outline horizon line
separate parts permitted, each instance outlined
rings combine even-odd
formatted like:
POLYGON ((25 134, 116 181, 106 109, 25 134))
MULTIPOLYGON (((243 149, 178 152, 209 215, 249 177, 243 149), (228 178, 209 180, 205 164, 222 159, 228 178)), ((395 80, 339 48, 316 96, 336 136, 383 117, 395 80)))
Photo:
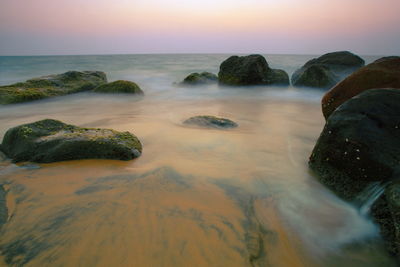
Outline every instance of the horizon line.
MULTIPOLYGON (((328 53, 343 51, 350 51, 348 50, 337 50, 339 51, 334 51, 323 53, 318 54, 304 53, 275 53, 253 52, 227 53, 226 52, 222 53, 208 53, 204 52, 192 53, 181 53, 177 52, 171 53, 165 52, 167 53, 115 53, 93 54, 31 54, 9 55, 0 55, 0 57, 36 57, 55 56, 53 57, 60 56, 117 56, 122 55, 120 56, 127 55, 250 55, 254 54, 269 55, 300 55, 309 56, 322 55, 328 53)), ((397 56, 395 55, 386 55, 380 54, 382 55, 374 54, 358 54, 364 56, 397 56)), ((354 54, 356 53, 351 52, 354 54)))

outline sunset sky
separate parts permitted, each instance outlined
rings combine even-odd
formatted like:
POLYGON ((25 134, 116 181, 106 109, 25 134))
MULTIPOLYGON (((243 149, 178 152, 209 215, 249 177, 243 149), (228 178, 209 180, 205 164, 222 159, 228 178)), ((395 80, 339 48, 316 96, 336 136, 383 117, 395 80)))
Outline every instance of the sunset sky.
POLYGON ((138 53, 245 53, 318 54, 329 51, 348 50, 359 54, 386 55, 400 55, 400 0, 201 0, 57 0, 0 0, 0 55, 111 54, 138 53))

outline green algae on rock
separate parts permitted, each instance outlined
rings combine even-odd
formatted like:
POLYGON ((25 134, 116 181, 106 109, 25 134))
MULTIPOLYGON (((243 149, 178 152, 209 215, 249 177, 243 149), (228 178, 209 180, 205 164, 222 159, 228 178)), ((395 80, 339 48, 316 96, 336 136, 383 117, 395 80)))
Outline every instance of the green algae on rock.
POLYGON ((201 73, 192 73, 185 78, 180 84, 183 85, 199 85, 216 83, 218 81, 218 77, 214 74, 209 72, 203 72, 201 73))
POLYGON ((120 80, 116 81, 101 85, 94 89, 95 92, 106 93, 122 93, 137 94, 142 95, 144 94, 140 87, 135 83, 130 81, 120 80))
POLYGON ((220 129, 233 128, 238 127, 238 124, 231 120, 223 118, 221 118, 213 116, 201 115, 203 116, 195 116, 188 119, 183 122, 184 124, 189 125, 193 125, 208 128, 216 128, 220 129))
POLYGON ((97 158, 100 159, 109 159, 128 160, 141 156, 142 146, 138 138, 134 135, 128 132, 118 132, 110 129, 84 128, 66 124, 60 121, 50 119, 46 119, 36 122, 22 125, 9 129, 4 136, 1 149, 5 154, 15 162, 27 161, 45 163, 68 160, 97 158))
POLYGON ((285 71, 276 69, 271 69, 266 60, 262 55, 251 55, 247 56, 232 56, 221 63, 218 76, 220 84, 234 86, 257 85, 289 85, 289 77, 285 71))
POLYGON ((0 104, 8 104, 24 102, 47 98, 57 96, 80 92, 83 91, 91 90, 107 82, 106 74, 104 72, 96 71, 69 71, 64 73, 45 76, 31 79, 26 81, 4 86, 0 86, 0 104))

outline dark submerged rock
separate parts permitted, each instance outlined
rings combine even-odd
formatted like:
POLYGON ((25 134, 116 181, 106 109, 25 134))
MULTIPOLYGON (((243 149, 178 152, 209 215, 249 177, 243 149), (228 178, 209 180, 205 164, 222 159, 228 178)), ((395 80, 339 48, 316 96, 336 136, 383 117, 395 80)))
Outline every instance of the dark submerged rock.
POLYGON ((144 94, 140 87, 135 83, 130 81, 120 80, 119 80, 105 84, 99 86, 94 89, 95 92, 106 93, 126 93, 143 95, 144 94))
POLYGON ((285 71, 276 69, 271 69, 266 60, 262 55, 251 55, 247 56, 232 56, 225 60, 220 66, 220 70, 218 76, 220 84, 237 86, 244 85, 289 85, 289 77, 285 71))
POLYGON ((309 165, 318 175, 321 182, 326 185, 342 198, 352 201, 368 185, 372 182, 396 182, 386 189, 385 193, 372 208, 372 215, 380 226, 382 234, 386 241, 388 249, 394 255, 400 256, 400 223, 400 190, 399 181, 400 143, 400 91, 393 89, 370 89, 352 98, 337 108, 329 117, 310 158, 309 165))
POLYGON ((21 102, 25 102, 35 100, 79 92, 93 89, 98 86, 107 82, 106 75, 104 72, 96 71, 68 71, 68 72, 61 74, 50 75, 32 79, 22 82, 4 86, 0 86, 0 104, 9 104, 21 102))
POLYGON ((336 108, 349 99, 369 89, 380 88, 400 88, 400 57, 391 56, 393 57, 387 57, 381 58, 370 64, 358 70, 342 81, 325 94, 322 100, 322 110, 325 118, 327 119, 336 108))
POLYGON ((342 79, 361 67, 365 64, 364 60, 358 56, 346 51, 339 51, 341 52, 336 52, 325 54, 318 58, 312 59, 299 69, 294 72, 291 81, 294 86, 302 86, 322 88, 329 88, 333 86, 342 79))
POLYGON ((216 83, 218 81, 218 77, 214 74, 209 72, 203 72, 201 73, 192 73, 185 78, 181 83, 181 85, 199 85, 216 83))
POLYGON ((184 124, 189 125, 194 125, 207 128, 217 128, 222 129, 233 128, 238 127, 238 124, 228 119, 215 117, 216 116, 208 116, 202 115, 204 116, 195 116, 188 119, 183 122, 184 124))
POLYGON ((15 162, 28 161, 45 163, 68 160, 96 158, 108 159, 130 160, 141 155, 142 148, 141 144, 137 137, 128 132, 118 132, 113 130, 107 129, 81 128, 73 125, 69 125, 56 120, 48 119, 19 126, 9 129, 4 136, 1 148, 5 154, 15 162))

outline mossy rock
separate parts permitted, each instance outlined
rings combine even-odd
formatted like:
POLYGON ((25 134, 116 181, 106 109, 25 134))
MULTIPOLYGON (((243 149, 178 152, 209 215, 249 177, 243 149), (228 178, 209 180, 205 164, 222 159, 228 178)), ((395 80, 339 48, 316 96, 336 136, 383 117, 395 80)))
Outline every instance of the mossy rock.
POLYGON ((26 81, 4 86, 0 86, 0 104, 8 104, 24 102, 42 99, 57 96, 69 94, 84 91, 91 90, 107 82, 106 75, 104 72, 96 71, 68 71, 67 73, 51 75, 31 79, 26 81))
POLYGON ((266 60, 262 55, 250 55, 246 56, 232 56, 221 63, 220 70, 218 75, 219 83, 223 85, 237 86, 256 85, 289 85, 289 78, 286 72, 279 70, 271 69, 266 60))
POLYGON ((209 72, 203 72, 201 73, 192 73, 185 78, 181 83, 181 85, 200 85, 216 83, 218 81, 218 77, 214 74, 209 72))
POLYGON ((142 95, 144 94, 140 87, 135 83, 130 81, 120 80, 116 81, 101 85, 94 89, 95 92, 106 93, 122 93, 137 94, 142 95))
POLYGON ((361 67, 364 66, 365 62, 362 58, 348 51, 340 51, 336 52, 328 53, 316 58, 315 58, 307 62, 299 69, 293 73, 291 81, 294 86, 309 87, 328 89, 361 67))
POLYGON ((128 132, 119 132, 109 129, 82 128, 73 125, 69 125, 59 121, 50 119, 47 119, 36 122, 22 125, 9 129, 4 136, 1 149, 5 154, 15 162, 27 161, 43 163, 70 160, 95 158, 102 159, 110 159, 129 160, 140 156, 142 149, 141 144, 137 137, 128 132))
POLYGON ((223 118, 216 117, 214 116, 203 115, 201 116, 195 116, 188 119, 183 122, 183 123, 187 125, 192 125, 207 128, 212 128, 223 129, 234 128, 238 127, 238 124, 231 120, 223 118))

